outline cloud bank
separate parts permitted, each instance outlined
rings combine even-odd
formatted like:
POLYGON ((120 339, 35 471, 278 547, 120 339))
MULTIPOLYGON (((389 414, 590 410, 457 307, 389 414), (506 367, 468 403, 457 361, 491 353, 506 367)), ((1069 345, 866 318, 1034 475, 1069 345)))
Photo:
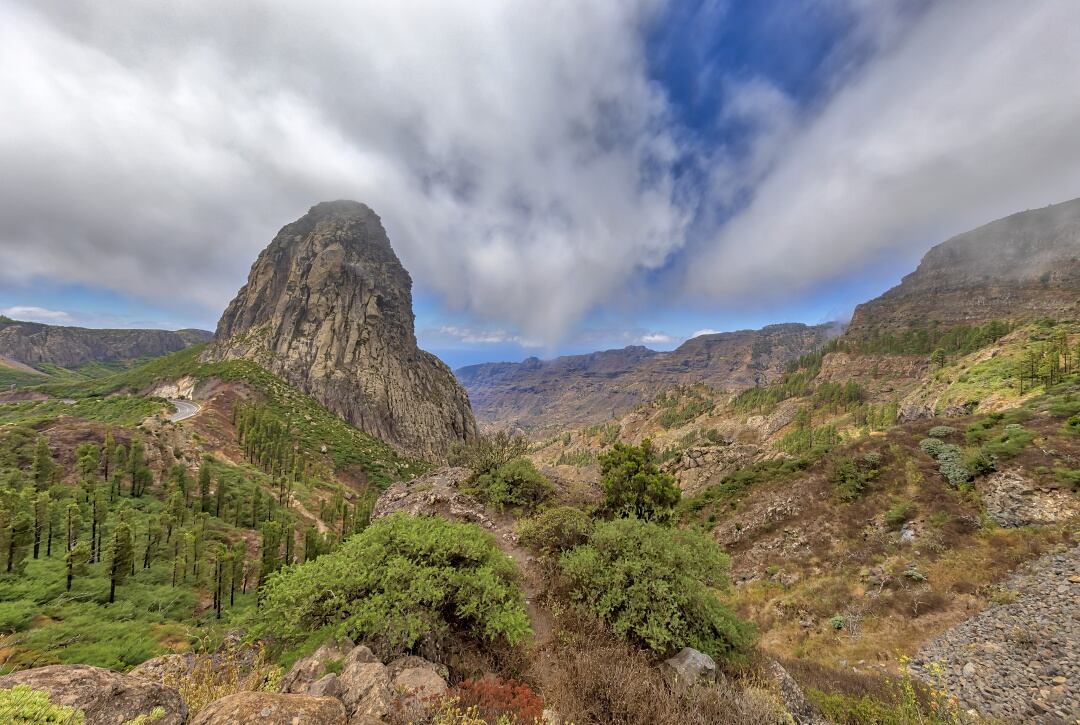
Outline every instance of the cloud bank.
POLYGON ((356 198, 379 212, 401 257, 418 283, 502 338, 551 344, 574 335, 576 325, 599 305, 660 304, 687 296, 717 304, 793 294, 856 269, 883 252, 928 243, 1000 215, 1080 194, 1080 94, 1080 4, 1066 0, 1024 5, 1004 0, 964 0, 935 4, 908 27, 898 21, 897 4, 843 0, 862 20, 855 35, 875 54, 857 69, 837 68, 835 89, 819 104, 801 106, 762 78, 729 79, 708 68, 700 82, 729 84, 721 120, 737 119, 752 131, 744 153, 707 146, 673 119, 672 100, 649 74, 645 36, 664 11, 662 0, 541 3, 325 0, 300 6, 280 0, 192 1, 164 5, 136 0, 12 0, 0 9, 0 257, 0 285, 35 279, 102 286, 159 304, 189 305, 216 316, 242 282, 250 263, 277 229, 323 199, 356 198))

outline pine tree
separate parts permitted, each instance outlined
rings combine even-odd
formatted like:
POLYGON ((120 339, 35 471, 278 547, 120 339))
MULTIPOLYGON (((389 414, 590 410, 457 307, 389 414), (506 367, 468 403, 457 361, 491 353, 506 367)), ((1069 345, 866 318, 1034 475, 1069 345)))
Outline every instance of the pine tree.
POLYGON ((225 499, 226 487, 224 477, 219 476, 215 491, 215 500, 214 513, 215 517, 222 519, 223 511, 225 507, 225 499))
POLYGON ((109 552, 108 571, 110 582, 110 592, 108 602, 114 603, 116 586, 123 583, 129 575, 133 566, 134 556, 131 527, 125 522, 120 520, 114 531, 109 552))
POLYGON ((113 461, 115 454, 116 444, 111 427, 106 432, 100 458, 100 468, 105 481, 111 481, 112 467, 113 461))
POLYGON ((21 573, 25 565, 25 560, 33 540, 33 518, 30 513, 21 506, 14 506, 10 508, 0 506, 0 547, 3 551, 6 559, 5 569, 6 573, 21 573))
POLYGON ((77 503, 73 502, 67 505, 65 521, 66 536, 65 545, 65 551, 70 552, 77 542, 82 526, 82 512, 77 503))
POLYGON ((242 541, 234 547, 231 560, 231 570, 229 578, 230 589, 229 596, 229 606, 233 608, 235 601, 236 582, 242 578, 245 566, 246 554, 246 542, 242 541))
POLYGON ((147 537, 143 560, 143 569, 149 569, 153 559, 163 543, 164 535, 164 530, 161 516, 153 516, 147 518, 147 537))
POLYGON ((39 492, 47 490, 54 481, 56 466, 52 458, 47 442, 44 437, 40 437, 37 442, 32 467, 32 478, 34 482, 35 489, 39 492))
POLYGON ((200 503, 199 502, 200 511, 207 512, 211 511, 210 501, 211 473, 209 463, 209 457, 204 457, 199 473, 199 479, 198 479, 200 503))
POLYGON ((88 542, 84 541, 79 541, 67 551, 65 558, 66 564, 66 591, 71 591, 73 578, 77 575, 83 575, 87 572, 87 567, 90 557, 90 546, 88 542))
POLYGON ((51 513, 51 505, 50 496, 48 491, 41 491, 35 496, 33 506, 34 516, 33 539, 33 558, 38 560, 42 534, 46 531, 51 513))

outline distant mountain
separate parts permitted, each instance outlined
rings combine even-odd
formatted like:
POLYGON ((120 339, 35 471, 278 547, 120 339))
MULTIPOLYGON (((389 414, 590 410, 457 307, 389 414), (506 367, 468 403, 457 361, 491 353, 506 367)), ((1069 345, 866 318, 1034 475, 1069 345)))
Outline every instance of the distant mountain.
POLYGON ((934 247, 924 256, 916 270, 903 278, 902 282, 879 297, 857 307, 846 334, 850 339, 901 332, 915 325, 937 322, 942 328, 998 320, 1024 321, 1042 317, 1077 318, 1080 312, 1080 199, 1017 213, 952 238, 934 247))
POLYGON ((250 359, 285 379, 357 427, 417 457, 442 458, 454 441, 472 441, 478 433, 467 395, 444 362, 418 348, 414 332, 410 277, 396 256, 378 216, 369 207, 351 200, 317 204, 301 219, 284 227, 256 260, 246 282, 219 321, 215 345, 206 352, 207 360, 250 359))
POLYGON ((777 379, 787 361, 810 351, 840 331, 836 325, 777 324, 766 328, 697 336, 670 352, 659 352, 637 346, 582 355, 560 357, 545 362, 533 357, 519 363, 489 363, 463 367, 455 372, 469 394, 478 418, 485 423, 500 426, 519 426, 530 429, 595 423, 617 417, 656 395, 660 390, 678 385, 705 384, 720 389, 741 389, 777 379))
POLYGON ((93 362, 108 362, 158 356, 181 350, 192 345, 210 341, 213 336, 210 332, 192 329, 174 331, 147 329, 97 329, 52 325, 14 320, 0 316, 0 358, 29 367, 47 363, 65 367, 73 367, 93 362))

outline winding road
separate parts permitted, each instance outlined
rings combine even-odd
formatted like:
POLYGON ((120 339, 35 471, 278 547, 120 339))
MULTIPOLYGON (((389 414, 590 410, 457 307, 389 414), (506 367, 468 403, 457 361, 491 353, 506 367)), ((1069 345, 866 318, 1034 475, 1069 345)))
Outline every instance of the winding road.
POLYGON ((190 401, 177 399, 170 399, 169 402, 176 408, 176 412, 169 415, 168 420, 175 423, 185 420, 192 417, 201 411, 201 405, 190 401))

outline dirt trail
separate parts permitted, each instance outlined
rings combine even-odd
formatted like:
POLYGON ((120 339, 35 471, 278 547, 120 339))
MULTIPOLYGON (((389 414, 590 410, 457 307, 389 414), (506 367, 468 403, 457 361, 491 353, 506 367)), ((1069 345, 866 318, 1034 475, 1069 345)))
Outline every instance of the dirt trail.
POLYGON ((543 646, 552 640, 554 632, 554 621, 550 612, 541 602, 546 586, 546 580, 539 562, 531 552, 518 544, 516 536, 513 532, 514 518, 508 515, 491 516, 491 521, 494 525, 492 532, 500 549, 513 559, 522 575, 522 587, 524 592, 527 612, 531 620, 534 634, 534 641, 537 646, 543 646))

